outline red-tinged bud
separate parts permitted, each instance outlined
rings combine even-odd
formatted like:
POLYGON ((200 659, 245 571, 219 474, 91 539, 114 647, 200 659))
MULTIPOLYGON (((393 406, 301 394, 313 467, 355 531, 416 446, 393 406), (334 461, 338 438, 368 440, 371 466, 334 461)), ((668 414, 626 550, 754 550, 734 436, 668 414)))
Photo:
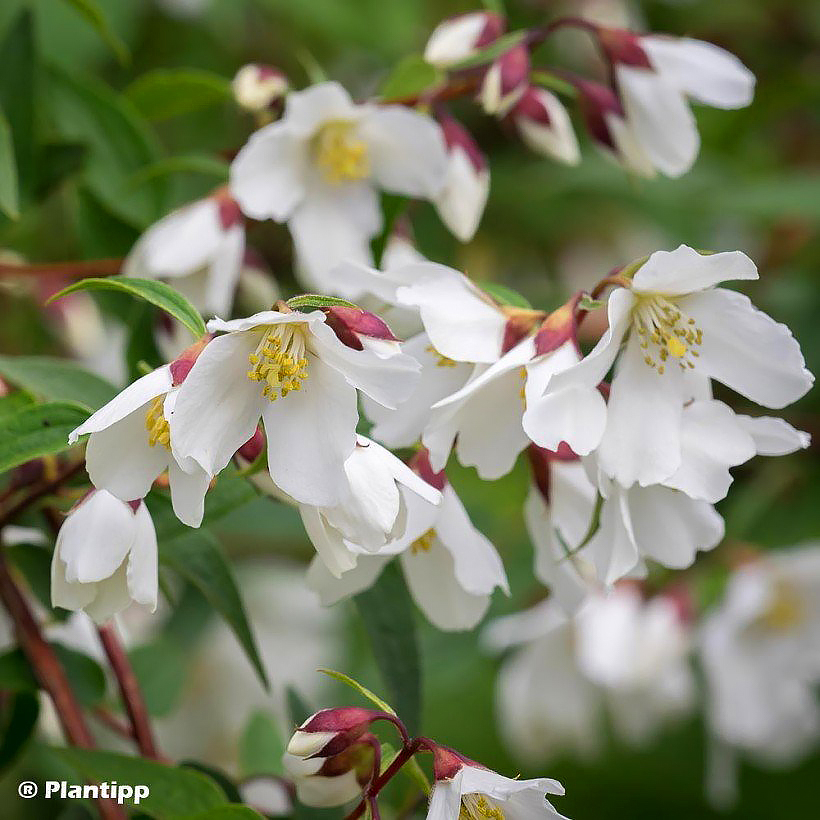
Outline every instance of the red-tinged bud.
POLYGON ((342 306, 335 306, 323 309, 327 317, 326 322, 333 330, 341 342, 352 349, 363 350, 365 346, 364 342, 369 339, 395 343, 399 341, 394 335, 386 323, 376 315, 362 309, 342 306))
POLYGON ((213 337, 209 334, 205 334, 203 337, 187 348, 174 360, 169 365, 173 386, 179 386, 184 381, 200 354, 213 337))
POLYGON ((577 345, 577 326, 576 309, 582 294, 578 293, 566 303, 547 316, 535 336, 535 349, 536 355, 542 355, 555 351, 567 341, 573 341, 577 345))
POLYGON ((567 110, 555 94, 544 89, 529 86, 512 110, 509 116, 522 139, 531 150, 571 165, 577 164, 580 160, 580 152, 576 136, 567 110))
POLYGON ((408 466, 427 483, 441 492, 447 484, 447 480, 445 471, 435 472, 432 467, 429 457, 429 451, 425 448, 420 448, 412 457, 408 462, 408 466))
POLYGON ((463 768, 467 766, 482 769, 487 768, 470 759, 453 749, 431 741, 426 743, 424 747, 433 754, 433 772, 435 780, 450 780, 463 768))
POLYGON ((383 717, 383 713, 361 708, 349 708, 327 709, 316 713, 309 718, 298 728, 289 741, 287 748, 288 753, 301 758, 328 757, 337 755, 357 740, 368 728, 370 723, 383 717))
POLYGON ((249 440, 237 450, 237 455, 245 462, 249 464, 254 463, 264 450, 266 445, 266 439, 261 426, 257 426, 256 430, 249 440))
POLYGON ((597 32, 598 39, 602 49, 610 62, 637 67, 652 68, 652 64, 642 46, 640 36, 630 30, 615 28, 598 27, 597 32))
POLYGON ((575 85, 579 93, 579 105, 591 137, 603 146, 613 151, 617 151, 617 145, 616 140, 611 130, 611 118, 615 117, 621 120, 625 117, 624 109, 618 97, 611 88, 595 82, 583 80, 576 80, 575 85))
POLYGON ((485 112, 492 115, 505 116, 520 99, 529 86, 530 64, 529 52, 525 45, 519 44, 503 54, 495 60, 485 75, 479 94, 479 100, 485 112))
POLYGON ((549 450, 532 443, 528 447, 527 453, 530 463, 535 483, 544 499, 549 503, 550 499, 550 466, 553 461, 566 462, 580 461, 580 457, 572 450, 566 442, 560 442, 557 450, 549 450))
POLYGON ((440 123, 449 153, 459 149, 466 155, 477 172, 487 169, 487 162, 485 156, 472 136, 459 122, 449 116, 441 119, 440 123))
POLYGON ((232 90, 236 101, 239 106, 251 112, 258 113, 269 109, 282 99, 289 89, 289 82, 285 74, 279 70, 269 65, 254 63, 250 63, 239 69, 232 82, 232 90))
POLYGON ((424 57, 427 62, 442 67, 446 67, 465 59, 480 49, 495 42, 505 30, 504 18, 497 13, 486 11, 477 11, 456 16, 442 21, 432 33, 425 48, 424 57))
POLYGON ((689 586, 681 582, 677 582, 668 586, 661 592, 661 596, 673 605, 681 622, 686 625, 691 625, 695 622, 696 611, 694 597, 689 586))
POLYGON ((218 207, 219 217, 222 228, 226 231, 235 226, 242 223, 243 219, 242 213, 238 204, 231 195, 226 185, 218 189, 211 195, 218 207))
POLYGON ((338 754, 325 758, 307 758, 295 756, 288 752, 283 755, 283 763, 287 772, 293 781, 298 799, 306 805, 314 807, 330 807, 343 805, 359 796, 364 785, 371 780, 375 761, 374 746, 375 738, 368 734, 338 754))
POLYGON ((143 502, 142 499, 137 499, 124 502, 130 507, 133 513, 136 513, 139 508, 143 502))
POLYGON ((545 316, 543 311, 507 306, 503 306, 502 311, 507 317, 502 344, 502 355, 507 352, 532 333, 545 316))

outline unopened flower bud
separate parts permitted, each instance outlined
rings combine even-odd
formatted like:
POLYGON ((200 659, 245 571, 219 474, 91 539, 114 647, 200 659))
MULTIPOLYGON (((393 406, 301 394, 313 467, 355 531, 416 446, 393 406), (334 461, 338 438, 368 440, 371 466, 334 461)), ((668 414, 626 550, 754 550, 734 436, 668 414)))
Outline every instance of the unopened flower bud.
POLYGON ((384 355, 392 355, 399 352, 398 340, 384 321, 374 314, 361 309, 343 306, 335 306, 323 309, 326 315, 326 322, 333 330, 340 341, 347 346, 356 350, 370 349, 384 355))
POLYGON ((264 64, 250 63, 239 69, 232 81, 232 88, 235 100, 240 107, 255 113, 267 110, 287 93, 289 86, 286 76, 280 70, 264 64))
POLYGON ((444 187, 435 201, 436 208, 443 221, 455 236, 463 242, 469 241, 474 235, 484 210, 489 192, 490 176, 485 157, 468 131, 454 119, 447 117, 441 124, 448 151, 448 164, 444 187))
POLYGON ((554 351, 566 342, 576 339, 577 329, 576 308, 581 297, 579 292, 563 305, 552 312, 545 318, 535 336, 535 345, 536 355, 540 355, 554 351))
POLYGON ((495 60, 485 75, 478 97, 485 112, 490 115, 505 116, 521 98, 529 85, 530 63, 529 53, 525 45, 519 44, 503 54, 495 60))
POLYGON ((441 22, 432 33, 425 48, 424 57, 427 62, 444 68, 467 58, 480 49, 494 42, 504 30, 504 20, 499 14, 487 11, 477 11, 450 18, 441 22))
POLYGON ((211 340, 213 336, 207 333, 198 340, 187 348, 169 364, 173 387, 179 386, 187 376, 199 356, 206 346, 211 340))
POLYGON ((530 86, 524 93, 511 112, 510 116, 524 143, 534 152, 546 155, 565 163, 575 166, 581 158, 577 140, 567 110, 556 95, 547 90, 530 86))
POLYGON ((287 753, 301 758, 319 757, 329 757, 337 755, 353 743, 365 732, 372 721, 381 717, 380 713, 361 708, 352 707, 322 710, 309 717, 295 732, 288 743, 287 753))
POLYGON ((646 52, 641 45, 641 36, 627 29, 616 28, 598 27, 598 40, 604 53, 610 62, 637 67, 652 68, 652 64, 646 52))

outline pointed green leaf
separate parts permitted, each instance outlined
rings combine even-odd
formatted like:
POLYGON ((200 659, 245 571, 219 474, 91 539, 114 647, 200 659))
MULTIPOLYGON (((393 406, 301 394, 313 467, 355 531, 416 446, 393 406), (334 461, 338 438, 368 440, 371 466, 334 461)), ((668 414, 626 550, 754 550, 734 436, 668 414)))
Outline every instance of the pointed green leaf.
POLYGON ((144 300, 158 307, 186 326, 197 340, 206 333, 204 321, 199 313, 182 294, 163 282, 153 280, 117 276, 104 278, 88 278, 75 283, 60 291, 49 299, 49 303, 70 293, 85 290, 112 290, 126 293, 144 300))
POLYGON ((501 305, 504 306, 532 309, 532 305, 525 297, 513 289, 501 284, 492 282, 481 282, 480 287, 501 305))
POLYGON ((58 453, 68 449, 68 434, 88 418, 87 412, 73 404, 55 402, 22 409, 16 414, 5 419, 0 436, 0 472, 6 471, 35 458, 58 453))
POLYGON ((126 65, 130 62, 130 55, 126 45, 111 27, 102 10, 95 0, 64 0, 70 5, 97 31, 100 37, 110 48, 121 64, 126 65))
POLYGON ((26 390, 46 400, 73 403, 94 411, 112 399, 118 392, 116 388, 108 382, 71 361, 45 356, 0 356, 0 376, 8 382, 26 390))
POLYGON ((484 65, 491 62, 522 42, 526 35, 526 31, 520 30, 507 33, 488 46, 479 50, 468 57, 449 66, 449 70, 458 71, 484 65))
POLYGON ((426 61, 419 55, 409 55, 400 61, 386 79, 381 88, 380 95, 383 101, 388 102, 393 99, 416 95, 426 91, 431 91, 442 85, 446 79, 446 75, 442 70, 426 61))
POLYGON ((316 294, 304 294, 287 299, 288 306, 295 310, 302 310, 316 308, 339 306, 357 308, 356 304, 338 297, 327 296, 316 294))
POLYGON ((341 672, 334 670, 321 667, 318 671, 327 675, 340 682, 349 686, 376 705, 379 709, 395 716, 396 712, 390 705, 376 695, 366 687, 351 677, 341 672))
POLYGON ((222 159, 204 154, 191 154, 168 158, 149 165, 133 175, 131 183, 135 188, 157 178, 180 173, 194 173, 213 177, 217 180, 226 182, 228 178, 229 164, 222 159))
POLYGON ((150 121, 160 121, 201 109, 231 99, 232 95, 230 83, 224 76, 198 69, 177 68, 154 70, 140 76, 125 89, 124 94, 131 101, 138 111, 150 121))
POLYGON ((265 712, 255 711, 250 717, 239 740, 239 763, 241 776, 245 778, 264 775, 282 776, 282 756, 285 750, 285 744, 275 720, 265 712))
POLYGON ((10 219, 17 219, 19 215, 19 194, 16 162, 11 130, 5 115, 0 109, 0 208, 10 219))
POLYGON ((230 566, 224 556, 215 538, 209 532, 199 529, 160 544, 160 560, 196 586, 209 602, 222 616, 234 632, 265 688, 269 688, 269 682, 257 648, 240 594, 230 566))
POLYGON ((263 816, 249 806, 234 804, 217 807, 194 815, 187 815, 179 820, 264 820, 263 816))
POLYGON ((213 780, 200 772, 112 752, 72 748, 51 750, 86 779, 98 782, 115 782, 127 784, 142 784, 148 786, 151 793, 136 806, 140 812, 160 820, 193 816, 228 804, 226 796, 213 780))

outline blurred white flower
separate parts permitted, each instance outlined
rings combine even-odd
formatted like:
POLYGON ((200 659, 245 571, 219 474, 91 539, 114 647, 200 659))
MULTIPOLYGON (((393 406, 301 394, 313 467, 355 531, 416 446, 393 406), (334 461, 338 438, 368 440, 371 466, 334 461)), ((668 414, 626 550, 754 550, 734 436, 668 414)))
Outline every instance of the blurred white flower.
POLYGON ((283 97, 290 87, 287 78, 281 71, 268 65, 256 63, 249 63, 239 69, 233 79, 231 85, 234 97, 238 105, 247 110, 256 113, 265 111, 270 108, 272 104, 283 97))
POLYGON ((366 263, 371 261, 369 240, 379 232, 382 221, 377 188, 412 197, 435 198, 443 186, 448 161, 441 129, 430 117, 399 105, 355 104, 339 83, 327 82, 287 95, 283 119, 257 131, 234 159, 231 170, 231 191, 248 217, 288 222, 304 281, 324 292, 335 291, 330 269, 345 258, 366 263))
POLYGON ((511 112, 510 117, 525 144, 534 152, 549 156, 566 164, 575 165, 580 161, 580 152, 577 140, 568 112, 556 95, 547 90, 529 86, 511 112))
POLYGON ((160 367, 137 380, 92 415, 69 435, 69 443, 75 443, 80 436, 90 433, 85 454, 87 471, 94 486, 108 491, 123 501, 142 498, 147 494, 157 476, 167 470, 173 508, 178 518, 188 526, 197 527, 201 524, 204 510, 204 498, 212 477, 195 462, 181 463, 173 454, 170 429, 168 420, 178 395, 179 383, 174 374, 182 375, 179 363, 160 367))
POLYGON ((283 491, 301 503, 330 507, 340 503, 346 488, 344 464, 356 444, 357 388, 385 406, 396 405, 412 392, 419 364, 401 352, 388 327, 374 316, 356 311, 368 328, 359 336, 346 337, 349 328, 331 328, 328 316, 318 309, 308 313, 271 310, 233 321, 211 320, 209 330, 227 332, 207 345, 181 386, 170 419, 171 446, 183 466, 196 461, 211 477, 223 469, 240 447, 252 437, 262 416, 268 443, 268 466, 272 480, 283 491))
POLYGON ((134 601, 155 610, 157 603, 158 578, 157 561, 157 542, 153 522, 146 506, 141 500, 124 502, 105 490, 94 490, 71 510, 58 532, 51 568, 51 605, 71 610, 84 610, 98 623, 105 622, 134 601))
POLYGON ((355 566, 336 579, 318 558, 314 559, 308 572, 308 586, 318 593, 323 604, 327 606, 369 588, 376 580, 387 563, 397 554, 411 595, 431 623, 443 630, 461 630, 473 628, 487 611, 493 590, 498 586, 509 595, 509 587, 501 559, 490 541, 473 526, 463 505, 443 474, 434 474, 425 455, 421 453, 416 458, 413 465, 426 481, 441 490, 442 500, 436 507, 415 495, 405 494, 406 524, 404 535, 380 548, 376 554, 348 542, 348 547, 357 554, 355 566))
POLYGON ((445 68, 470 56, 478 50, 494 42, 504 30, 504 20, 499 14, 487 11, 475 11, 449 18, 439 23, 432 33, 425 47, 424 59, 434 65, 445 68))
MULTIPOLYGON (((740 252, 703 255, 684 245, 674 251, 653 253, 627 284, 613 291, 608 301, 609 328, 592 351, 580 362, 551 379, 543 397, 528 403, 529 435, 540 446, 554 450, 562 440, 582 456, 598 447, 597 456, 601 471, 625 487, 663 483, 681 468, 684 405, 701 391, 707 377, 721 382, 745 397, 767 407, 781 408, 805 395, 813 383, 798 344, 789 329, 755 308, 745 295, 714 286, 727 279, 756 279, 758 275, 752 260, 740 252), (605 426, 577 425, 578 407, 606 406, 605 426), (608 403, 596 389, 618 359, 608 403)), ((715 436, 713 455, 727 464, 733 463, 734 454, 721 451, 732 442, 715 436)))
POLYGON ((820 545, 812 543, 796 548, 768 553, 734 571, 730 578, 723 601, 705 619, 699 632, 699 649, 707 684, 707 723, 715 745, 713 765, 720 763, 722 768, 707 773, 711 796, 717 802, 730 803, 736 787, 734 760, 738 754, 747 754, 759 763, 776 766, 793 764, 814 749, 820 740, 820 709, 815 692, 820 679, 820 545))
POLYGON ((632 584, 618 586, 607 595, 593 595, 573 620, 568 619, 556 601, 548 600, 527 611, 493 621, 484 632, 483 641, 492 650, 514 649, 502 664, 497 683, 498 725, 510 750, 524 762, 535 763, 566 750, 586 757, 598 751, 603 739, 602 714, 606 711, 619 738, 628 744, 646 744, 664 723, 688 713, 694 702, 694 680, 688 661, 690 636, 675 600, 661 595, 644 602, 632 584))
POLYGON ((122 274, 130 277, 168 280, 200 310, 211 313, 224 314, 230 311, 242 264, 245 247, 244 221, 238 206, 225 189, 220 189, 212 195, 185 206, 169 214, 150 227, 140 238, 129 253, 122 267, 122 274))

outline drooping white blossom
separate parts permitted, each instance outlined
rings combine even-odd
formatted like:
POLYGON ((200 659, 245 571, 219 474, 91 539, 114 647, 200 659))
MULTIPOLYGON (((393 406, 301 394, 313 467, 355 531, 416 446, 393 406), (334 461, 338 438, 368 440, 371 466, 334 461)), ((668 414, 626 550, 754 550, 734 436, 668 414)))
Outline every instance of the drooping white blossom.
POLYGON ((510 113, 510 118, 527 146, 536 153, 546 155, 569 165, 576 165, 580 160, 580 152, 576 136, 566 109, 556 95, 545 89, 529 86, 510 113))
POLYGON ((268 442, 268 466, 272 480, 283 492, 302 503, 331 508, 341 501, 347 484, 343 465, 356 445, 357 389, 385 406, 396 405, 412 391, 419 366, 402 352, 386 325, 375 317, 357 309, 335 308, 304 313, 283 308, 232 321, 212 320, 208 325, 211 332, 226 332, 209 343, 192 368, 179 391, 170 421, 171 445, 181 463, 196 462, 210 475, 218 474, 255 431, 261 416, 268 442), (361 323, 362 332, 357 334, 348 321, 361 323))
POLYGON ((442 21, 433 31, 425 47, 424 59, 434 65, 445 68, 470 56, 478 50, 490 44, 500 36, 504 29, 504 22, 500 15, 487 11, 475 11, 453 17, 442 21))
POLYGON ((90 434, 86 449, 86 468, 94 487, 107 491, 123 501, 145 497, 158 475, 167 471, 173 509, 178 518, 188 526, 198 527, 202 521, 205 497, 211 477, 198 463, 178 460, 173 452, 168 421, 177 398, 180 384, 198 349, 138 379, 71 432, 68 443, 75 443, 80 436, 90 434))
POLYGON ((245 249, 245 235, 244 222, 238 206, 225 189, 220 189, 212 195, 174 211, 153 225, 141 236, 128 255, 123 265, 122 272, 124 276, 168 280, 200 310, 211 313, 224 314, 230 311, 242 266, 245 249))
POLYGON ((97 622, 102 623, 134 602, 156 609, 158 588, 157 541, 153 523, 148 509, 141 500, 125 502, 103 489, 92 491, 71 510, 58 532, 51 567, 51 605, 71 610, 83 610, 97 622))
POLYGON ((305 282, 324 292, 334 292, 330 268, 347 258, 367 264, 371 261, 369 242, 381 229, 382 219, 377 189, 414 197, 432 199, 441 192, 448 163, 441 128, 426 115, 398 105, 356 104, 338 83, 327 82, 287 95, 283 118, 257 131, 239 153, 231 166, 231 192, 249 217, 287 222, 294 240, 297 259, 305 282))

